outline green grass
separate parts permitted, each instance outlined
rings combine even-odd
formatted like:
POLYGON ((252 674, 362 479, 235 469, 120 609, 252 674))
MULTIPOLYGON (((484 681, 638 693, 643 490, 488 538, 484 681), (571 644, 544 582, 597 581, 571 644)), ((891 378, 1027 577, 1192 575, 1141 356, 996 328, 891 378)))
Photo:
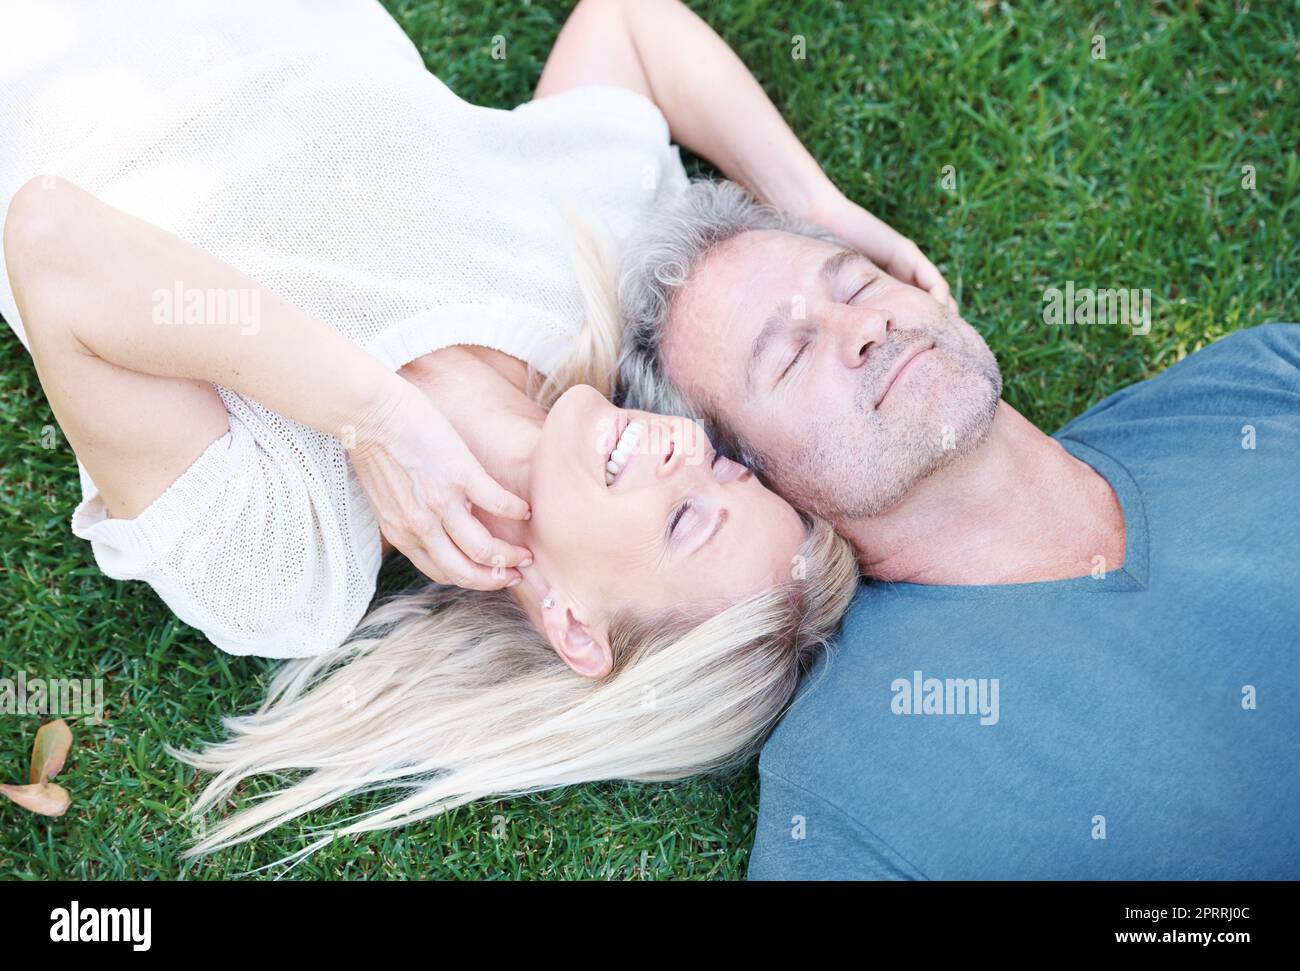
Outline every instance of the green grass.
MULTIPOLYGON (((898 13, 896 4, 725 0, 693 5, 740 53, 812 151, 846 192, 921 244, 940 266, 1003 365, 1008 401, 1049 432, 1117 388, 1149 376, 1221 335, 1268 320, 1297 320, 1297 211, 1299 114, 1294 86, 1300 60, 1294 5, 1280 2, 1109 5, 953 3, 923 13, 898 13), (1047 328, 1041 322, 1043 290, 1071 279, 1079 286, 1149 288, 1154 293, 1152 333, 1138 338, 1117 327, 1047 328), (1255 191, 1242 189, 1242 164, 1256 167, 1255 191), (806 38, 807 59, 791 58, 793 35, 806 38), (1093 35, 1105 36, 1106 60, 1091 58, 1093 35), (939 185, 945 165, 955 167, 956 192, 939 185)), ((97 572, 88 545, 72 536, 67 522, 79 496, 73 456, 61 438, 56 449, 42 448, 42 428, 54 422, 29 361, 16 340, 0 338, 0 459, 4 534, 0 552, 0 676, 104 677, 109 719, 103 726, 74 725, 77 741, 60 781, 73 793, 74 807, 57 821, 35 818, 0 803, 0 877, 27 878, 228 877, 270 863, 303 845, 299 825, 190 867, 177 862, 186 833, 179 819, 199 780, 161 751, 164 741, 187 747, 220 736, 219 717, 257 704, 275 663, 227 656, 174 619, 145 584, 109 581, 97 572)), ((292 872, 294 877, 469 877, 742 878, 755 818, 757 784, 752 767, 737 777, 669 786, 597 785, 474 806, 438 820, 329 847, 292 872), (495 816, 506 819, 505 839, 492 837, 495 816)), ((432 69, 468 101, 507 108, 527 99, 569 6, 561 2, 387 2, 432 69), (496 33, 507 37, 508 59, 491 60, 489 47, 496 33)), ((0 717, 0 779, 23 781, 39 717, 0 717)), ((357 798, 303 822, 318 827, 372 804, 357 798)))

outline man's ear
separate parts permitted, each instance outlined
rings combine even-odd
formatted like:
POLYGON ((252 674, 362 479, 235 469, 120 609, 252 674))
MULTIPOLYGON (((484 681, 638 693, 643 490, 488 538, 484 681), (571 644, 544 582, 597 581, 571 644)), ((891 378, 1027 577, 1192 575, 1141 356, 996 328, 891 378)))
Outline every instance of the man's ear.
POLYGON ((599 678, 608 674, 612 668, 612 650, 610 646, 607 625, 604 621, 593 621, 587 611, 559 592, 552 590, 549 596, 553 606, 541 610, 545 636, 562 660, 576 673, 584 677, 599 678))

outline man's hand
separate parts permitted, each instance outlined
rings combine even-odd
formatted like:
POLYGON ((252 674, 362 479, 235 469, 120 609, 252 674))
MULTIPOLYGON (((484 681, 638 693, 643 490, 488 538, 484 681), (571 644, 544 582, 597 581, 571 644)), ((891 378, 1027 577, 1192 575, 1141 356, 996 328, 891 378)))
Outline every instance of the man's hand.
POLYGON ((531 515, 527 503, 505 489, 485 471, 447 419, 417 387, 399 378, 357 429, 348 450, 358 478, 374 510, 383 536, 434 581, 480 590, 492 590, 515 585, 522 577, 515 567, 531 563, 531 552, 492 536, 471 510, 474 505, 499 517, 521 520, 531 515))

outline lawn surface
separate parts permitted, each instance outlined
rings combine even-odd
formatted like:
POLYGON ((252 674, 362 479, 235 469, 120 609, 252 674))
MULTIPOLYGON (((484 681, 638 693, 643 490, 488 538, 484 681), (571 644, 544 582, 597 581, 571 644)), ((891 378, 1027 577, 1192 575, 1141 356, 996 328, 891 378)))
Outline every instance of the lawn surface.
MULTIPOLYGON (((1296 7, 1290 3, 946 3, 912 14, 913 4, 725 0, 691 5, 733 45, 840 188, 922 245, 940 267, 1002 364, 1008 401, 1049 432, 1106 395, 1163 368, 1231 330, 1297 317, 1298 104, 1294 84, 1300 70, 1296 7), (1123 327, 1048 327, 1041 321, 1045 288, 1081 287, 1151 289, 1151 333, 1136 337, 1123 327), (799 35, 807 57, 791 57, 799 35)), ((75 746, 59 781, 73 794, 72 809, 56 821, 33 817, 0 800, 0 878, 232 877, 279 859, 303 845, 299 825, 193 865, 177 861, 188 832, 179 817, 198 786, 195 774, 163 753, 164 740, 187 748, 220 736, 220 716, 256 706, 275 663, 225 655, 174 618, 146 585, 107 580, 67 523, 80 496, 73 456, 61 436, 47 449, 53 418, 25 352, 8 331, 0 331, 0 505, 4 510, 0 565, 0 677, 105 678, 108 720, 98 727, 74 722, 75 746)), ((752 767, 736 776, 670 786, 598 785, 484 804, 394 832, 337 842, 292 871, 292 877, 741 878, 753 832, 758 783, 752 767), (493 838, 493 816, 505 817, 505 839, 493 838)), ((385 2, 435 72, 466 100, 506 109, 528 99, 569 3, 385 2), (505 61, 489 56, 497 34, 508 40, 505 61)), ((38 717, 0 716, 0 781, 23 782, 38 717)), ((304 825, 323 825, 370 805, 360 798, 305 818, 304 825)), ((384 590, 410 577, 384 574, 384 590)))

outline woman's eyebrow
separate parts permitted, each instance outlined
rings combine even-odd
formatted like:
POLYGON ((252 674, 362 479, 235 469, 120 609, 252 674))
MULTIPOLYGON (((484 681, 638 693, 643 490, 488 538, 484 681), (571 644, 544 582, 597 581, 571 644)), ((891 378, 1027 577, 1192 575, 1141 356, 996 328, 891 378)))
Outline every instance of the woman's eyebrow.
POLYGON ((719 513, 716 524, 707 537, 693 550, 691 555, 697 553, 708 545, 719 533, 729 517, 728 509, 722 508, 719 513))

